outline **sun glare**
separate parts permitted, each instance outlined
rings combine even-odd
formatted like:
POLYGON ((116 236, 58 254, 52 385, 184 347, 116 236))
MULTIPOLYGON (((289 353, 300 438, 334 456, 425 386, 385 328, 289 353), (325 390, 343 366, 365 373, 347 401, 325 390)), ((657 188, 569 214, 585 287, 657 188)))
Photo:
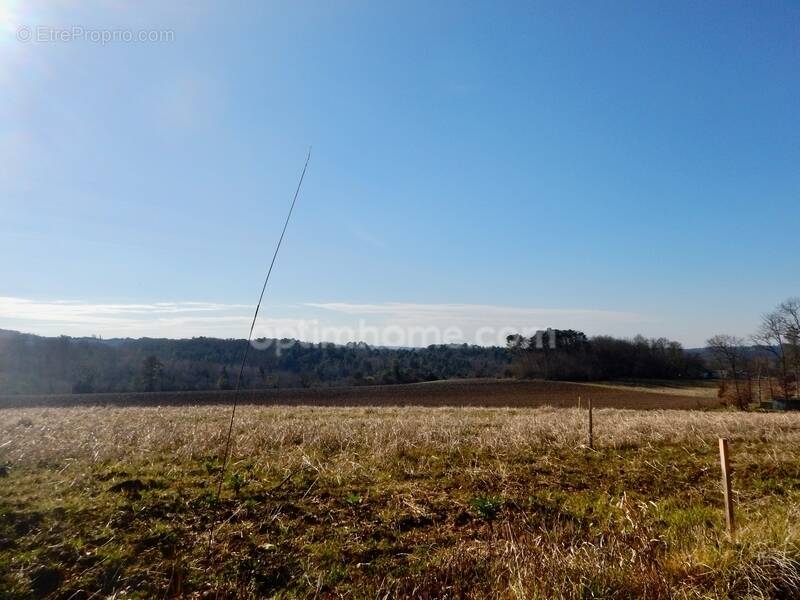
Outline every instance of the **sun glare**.
POLYGON ((4 34, 9 33, 13 34, 22 25, 20 17, 20 2, 17 0, 0 0, 0 29, 4 34))

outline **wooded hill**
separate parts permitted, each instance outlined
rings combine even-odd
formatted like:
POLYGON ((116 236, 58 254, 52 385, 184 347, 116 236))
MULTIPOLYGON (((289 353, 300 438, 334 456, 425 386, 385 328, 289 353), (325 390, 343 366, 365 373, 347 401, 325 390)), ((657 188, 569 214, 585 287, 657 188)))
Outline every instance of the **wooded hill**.
MULTIPOLYGON (((556 331, 560 343, 556 349, 539 349, 520 336, 510 336, 508 347, 484 347, 464 345, 440 345, 411 349, 374 348, 364 344, 334 345, 280 341, 280 353, 274 342, 265 350, 250 350, 242 382, 244 388, 298 387, 391 384, 461 378, 489 378, 506 377, 592 380, 628 377, 645 378, 692 378, 702 376, 705 369, 702 358, 665 339, 649 340, 641 337, 625 340, 602 336, 588 339, 582 332, 556 331)), ((234 388, 245 342, 239 339, 194 338, 190 339, 119 339, 44 337, 0 329, 0 394, 34 394, 227 389, 234 388)))

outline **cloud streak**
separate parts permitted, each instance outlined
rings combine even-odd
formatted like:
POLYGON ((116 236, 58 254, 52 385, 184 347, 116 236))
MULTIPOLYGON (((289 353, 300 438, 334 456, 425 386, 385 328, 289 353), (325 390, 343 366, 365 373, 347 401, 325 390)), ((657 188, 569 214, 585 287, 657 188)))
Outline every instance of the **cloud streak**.
MULTIPOLYGON (((343 320, 349 323, 352 338, 359 341, 367 335, 373 336, 375 327, 380 331, 377 339, 386 340, 388 336, 384 335, 391 330, 393 342, 381 342, 387 345, 425 346, 429 343, 474 343, 480 345, 504 345, 507 335, 514 333, 529 335, 546 328, 579 329, 591 334, 610 333, 627 336, 634 335, 642 324, 653 321, 637 313, 592 309, 572 309, 504 306, 500 305, 446 303, 438 304, 410 303, 363 303, 329 302, 325 303, 306 303, 307 307, 323 311, 323 320, 343 320)), ((348 338, 347 334, 340 334, 338 341, 348 338)))
POLYGON ((380 316, 407 321, 420 321, 434 319, 455 319, 473 321, 513 320, 520 319, 539 321, 554 320, 562 321, 569 320, 597 320, 605 322, 630 323, 645 321, 644 316, 635 313, 590 309, 558 309, 475 304, 435 304, 401 303, 360 304, 339 302, 329 303, 306 303, 307 306, 350 315, 380 316))
POLYGON ((157 336, 161 337, 176 336, 208 335, 211 331, 216 334, 233 326, 243 327, 248 321, 246 314, 247 305, 200 302, 112 303, 91 303, 61 300, 45 301, 5 296, 0 298, 0 327, 51 335, 65 334, 80 335, 98 334, 105 336, 157 336))
MULTIPOLYGON (((255 329, 256 337, 296 338, 304 341, 345 343, 351 341, 366 341, 371 344, 417 346, 432 343, 477 343, 481 345, 503 344, 507 334, 520 332, 528 335, 546 327, 582 329, 590 334, 607 333, 632 336, 642 323, 653 321, 635 313, 590 309, 560 309, 473 304, 309 302, 301 305, 265 307, 255 329)), ((103 337, 164 337, 181 338, 201 336, 240 338, 246 334, 252 315, 252 305, 193 301, 137 303, 99 303, 59 300, 36 300, 0 295, 0 327, 45 335, 99 335, 103 337)))

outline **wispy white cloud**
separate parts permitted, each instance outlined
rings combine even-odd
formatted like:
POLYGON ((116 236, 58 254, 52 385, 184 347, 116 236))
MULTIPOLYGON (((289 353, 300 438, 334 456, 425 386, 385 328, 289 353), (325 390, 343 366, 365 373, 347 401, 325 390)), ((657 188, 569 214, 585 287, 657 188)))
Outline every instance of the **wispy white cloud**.
POLYGON ((46 301, 12 297, 0 297, 0 327, 50 335, 61 334, 83 335, 96 334, 107 337, 118 336, 169 336, 185 337, 196 335, 222 334, 234 326, 241 331, 249 320, 246 313, 251 307, 239 304, 226 304, 203 302, 109 303, 92 303, 60 300, 46 301))
POLYGON ((506 336, 512 333, 531 335, 536 331, 548 328, 576 328, 591 334, 609 333, 628 336, 636 334, 641 325, 653 321, 645 316, 628 312, 593 309, 518 307, 498 305, 445 303, 437 304, 409 303, 363 303, 330 302, 326 303, 306 303, 307 307, 324 311, 347 322, 357 341, 376 327, 380 332, 403 332, 403 336, 392 334, 393 338, 410 340, 405 344, 384 342, 388 345, 425 345, 429 343, 476 343, 480 345, 504 345, 506 336))
MULTIPOLYGON (((305 341, 330 341, 340 343, 363 341, 378 345, 424 346, 433 343, 454 343, 503 344, 507 334, 518 332, 528 334, 548 327, 581 329, 590 334, 607 333, 618 335, 634 335, 643 323, 653 321, 635 313, 590 309, 558 309, 470 304, 459 304, 313 302, 300 305, 263 307, 255 332, 257 337, 295 338, 305 341)), ((252 305, 190 301, 181 302, 109 303, 29 299, 0 295, 0 327, 45 335, 99 335, 103 337, 165 337, 182 338, 198 336, 242 337, 246 334, 252 315, 252 305)))
POLYGON ((486 321, 516 319, 522 319, 540 321, 545 320, 586 320, 597 319, 606 322, 640 322, 645 318, 635 313, 592 309, 560 309, 473 304, 435 304, 397 303, 363 304, 339 302, 329 303, 306 303, 307 306, 353 315, 378 315, 397 319, 414 321, 447 318, 475 321, 486 321))
POLYGON ((0 314, 12 318, 52 321, 79 319, 85 322, 104 322, 108 320, 120 319, 135 315, 156 317, 160 315, 217 311, 244 308, 248 305, 199 302, 164 302, 136 304, 132 303, 86 303, 66 300, 42 301, 13 297, 0 297, 0 314))

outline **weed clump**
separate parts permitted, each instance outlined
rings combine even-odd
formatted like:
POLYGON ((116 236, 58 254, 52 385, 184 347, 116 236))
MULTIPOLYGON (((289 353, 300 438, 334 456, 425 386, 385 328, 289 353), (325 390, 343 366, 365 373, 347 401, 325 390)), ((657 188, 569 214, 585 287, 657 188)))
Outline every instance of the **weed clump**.
POLYGON ((474 498, 470 501, 470 504, 478 515, 479 517, 488 522, 494 521, 503 507, 503 499, 499 496, 490 495, 488 496, 481 496, 474 498))

